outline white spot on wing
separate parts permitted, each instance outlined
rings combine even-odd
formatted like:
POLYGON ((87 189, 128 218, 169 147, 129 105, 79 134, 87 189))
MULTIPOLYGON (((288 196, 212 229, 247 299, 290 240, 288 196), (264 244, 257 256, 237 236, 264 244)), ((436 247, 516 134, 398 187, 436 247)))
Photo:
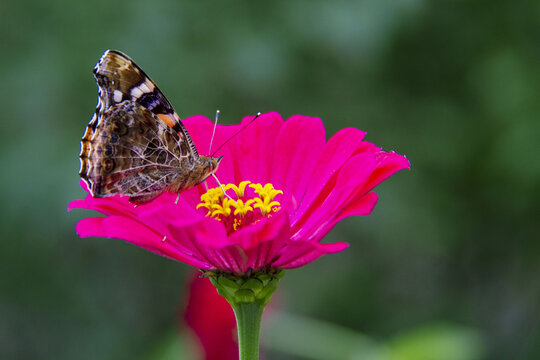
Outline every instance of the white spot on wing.
POLYGON ((140 98, 143 93, 143 91, 139 88, 141 87, 133 87, 130 92, 132 97, 136 99, 140 98))
POLYGON ((122 98, 122 92, 118 90, 114 90, 113 95, 113 100, 118 103, 121 102, 122 98))
POLYGON ((151 83, 152 82, 146 81, 139 85, 139 89, 144 93, 149 93, 153 91, 154 87, 155 86, 151 83))

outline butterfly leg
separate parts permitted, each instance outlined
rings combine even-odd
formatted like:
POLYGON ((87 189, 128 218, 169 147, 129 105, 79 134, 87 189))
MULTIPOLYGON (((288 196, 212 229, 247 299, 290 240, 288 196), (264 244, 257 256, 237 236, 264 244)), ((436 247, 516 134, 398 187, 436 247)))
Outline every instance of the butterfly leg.
POLYGON ((181 191, 177 192, 177 196, 175 201, 175 205, 177 205, 180 197, 180 192, 181 191))

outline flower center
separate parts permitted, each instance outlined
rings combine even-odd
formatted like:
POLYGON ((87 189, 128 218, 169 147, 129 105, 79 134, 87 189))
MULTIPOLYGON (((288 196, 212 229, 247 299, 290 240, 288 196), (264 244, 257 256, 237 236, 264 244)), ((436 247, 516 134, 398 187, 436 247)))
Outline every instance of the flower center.
POLYGON ((243 181, 237 186, 234 184, 228 184, 224 186, 224 190, 233 198, 226 197, 220 187, 212 188, 201 196, 201 203, 197 205, 197 209, 205 207, 208 211, 206 215, 224 223, 229 234, 247 225, 257 222, 264 217, 271 217, 272 213, 279 211, 281 207, 280 203, 275 200, 276 195, 284 193, 280 190, 274 189, 273 185, 269 183, 263 186, 259 183, 253 184, 249 181, 243 181), (232 189, 234 191, 234 195, 227 191, 232 189))

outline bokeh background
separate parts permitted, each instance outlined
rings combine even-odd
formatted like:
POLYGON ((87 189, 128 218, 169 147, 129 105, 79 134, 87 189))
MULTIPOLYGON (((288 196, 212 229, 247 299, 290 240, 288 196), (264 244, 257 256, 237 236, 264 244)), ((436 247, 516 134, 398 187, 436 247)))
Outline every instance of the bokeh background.
POLYGON ((190 269, 117 240, 76 237, 74 226, 86 213, 80 210, 67 213, 68 201, 85 196, 78 184, 79 139, 95 108, 97 92, 91 70, 105 48, 126 51, 155 80, 183 118, 200 113, 211 118, 220 108, 222 123, 236 123, 249 114, 274 110, 287 117, 298 113, 323 118, 329 136, 342 127, 354 126, 368 132, 367 140, 410 157, 412 169, 397 174, 379 187, 380 200, 372 216, 346 219, 329 236, 328 241, 348 241, 352 245, 346 252, 322 258, 309 266, 289 272, 283 280, 272 311, 264 322, 263 351, 266 359, 519 360, 540 358, 540 2, 484 0, 475 1, 379 0, 347 1, 141 1, 3 0, 0 4, 1 205, 0 228, 0 359, 197 359, 193 337, 181 323, 190 269))

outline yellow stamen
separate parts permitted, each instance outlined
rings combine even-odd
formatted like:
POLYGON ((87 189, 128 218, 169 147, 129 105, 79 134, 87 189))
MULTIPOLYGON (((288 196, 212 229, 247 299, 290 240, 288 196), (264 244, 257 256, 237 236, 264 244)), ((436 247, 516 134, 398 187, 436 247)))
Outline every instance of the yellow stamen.
POLYGON ((235 232, 238 228, 239 227, 240 227, 242 223, 241 220, 237 219, 234 219, 233 230, 235 230, 235 232))
POLYGON ((245 189, 247 185, 251 183, 250 181, 243 181, 239 184, 239 186, 234 185, 236 184, 228 184, 225 186, 225 190, 233 189, 235 192, 238 198, 244 197, 245 189))
POLYGON ((234 216, 235 215, 241 214, 239 215, 244 216, 246 215, 248 211, 253 211, 253 207, 249 205, 251 205, 255 200, 254 199, 250 199, 246 201, 246 203, 242 202, 244 201, 240 199, 235 202, 235 203, 230 205, 236 208, 234 212, 234 216))
POLYGON ((282 190, 278 190, 274 189, 273 185, 269 183, 264 186, 264 187, 260 184, 251 184, 250 187, 252 187, 256 193, 260 195, 261 198, 266 199, 264 198, 269 198, 273 199, 277 194, 283 194, 282 190))
POLYGON ((222 198, 222 204, 212 204, 211 207, 213 211, 212 212, 211 216, 219 219, 219 215, 228 216, 231 214, 231 205, 234 201, 231 200, 227 198, 222 198))
POLYGON ((201 201, 196 208, 205 208, 207 211, 207 215, 225 223, 229 231, 235 231, 245 225, 257 222, 263 217, 270 217, 272 213, 279 211, 281 208, 281 203, 274 198, 279 194, 283 194, 282 190, 277 190, 269 183, 264 185, 258 184, 253 184, 249 181, 242 181, 239 185, 231 184, 224 185, 225 190, 233 190, 236 195, 236 199, 223 196, 223 191, 218 187, 210 189, 201 196, 201 201), (247 192, 248 185, 252 190, 247 192))

